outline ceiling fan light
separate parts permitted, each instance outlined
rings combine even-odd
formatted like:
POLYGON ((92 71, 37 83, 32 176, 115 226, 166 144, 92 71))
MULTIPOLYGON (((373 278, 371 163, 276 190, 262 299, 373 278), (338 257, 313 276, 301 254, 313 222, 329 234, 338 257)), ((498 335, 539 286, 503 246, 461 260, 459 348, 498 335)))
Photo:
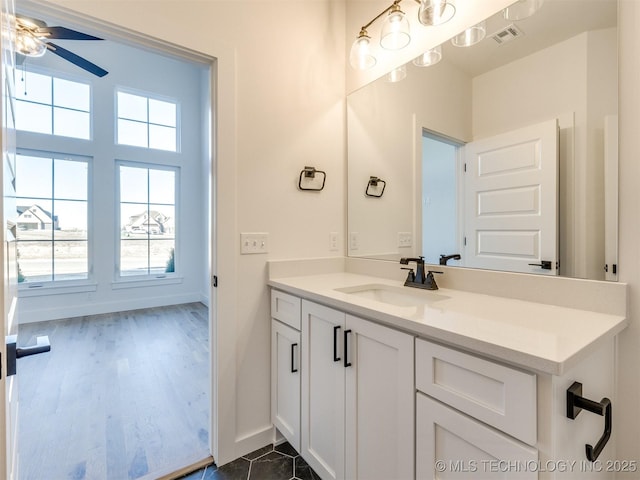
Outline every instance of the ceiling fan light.
POLYGON ((361 70, 366 70, 373 67, 376 63, 376 59, 371 52, 370 43, 370 38, 367 33, 363 28, 353 44, 350 53, 350 64, 354 69, 361 70))
POLYGON ((542 6, 545 0, 519 0, 503 10, 503 15, 505 20, 514 21, 521 20, 530 16, 537 12, 542 6))
POLYGON ((478 43, 485 38, 486 34, 486 25, 485 20, 479 23, 468 28, 459 34, 455 36, 451 39, 452 45, 459 47, 468 47, 474 45, 478 43))
POLYGON ((44 55, 47 49, 46 44, 39 39, 27 33, 18 32, 16 39, 16 52, 23 55, 31 57, 40 57, 44 55))
POLYGON ((409 22, 404 13, 397 4, 394 4, 384 21, 381 30, 380 46, 388 50, 398 50, 408 45, 411 39, 409 31, 410 27, 409 22))
POLYGON ((421 0, 418 15, 419 22, 426 26, 435 26, 443 24, 452 19, 456 10, 453 0, 421 0))
POLYGON ((438 63, 442 58, 442 49, 440 45, 430 49, 418 57, 413 60, 413 65, 420 67, 425 67, 432 66, 438 63))

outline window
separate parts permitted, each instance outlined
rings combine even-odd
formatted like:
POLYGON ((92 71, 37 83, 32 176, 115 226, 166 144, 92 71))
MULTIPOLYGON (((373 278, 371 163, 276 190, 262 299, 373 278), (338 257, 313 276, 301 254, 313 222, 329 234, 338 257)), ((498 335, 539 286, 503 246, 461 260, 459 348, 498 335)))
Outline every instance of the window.
POLYGON ((117 96, 117 144, 128 145, 177 152, 177 104, 172 102, 164 101, 146 97, 118 91, 117 96))
POLYGON ((16 202, 18 214, 17 223, 17 244, 19 272, 18 282, 51 282, 88 278, 88 159, 59 157, 54 154, 34 153, 29 154, 23 153, 16 157, 16 202))
POLYGON ((56 77, 25 71, 23 81, 16 86, 16 128, 19 130, 88 140, 91 136, 91 90, 89 84, 72 81, 56 77))
POLYGON ((120 276, 150 275, 161 276, 175 272, 176 204, 175 204, 178 169, 170 167, 150 167, 119 163, 120 216, 120 241, 119 270, 120 276))

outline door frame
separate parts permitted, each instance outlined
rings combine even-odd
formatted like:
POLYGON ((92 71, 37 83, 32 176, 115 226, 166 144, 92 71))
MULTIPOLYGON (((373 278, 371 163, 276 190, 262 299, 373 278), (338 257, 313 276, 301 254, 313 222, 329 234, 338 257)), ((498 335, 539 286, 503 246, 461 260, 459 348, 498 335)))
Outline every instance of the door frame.
MULTIPOLYGON (((235 449, 228 443, 235 440, 235 435, 220 435, 221 431, 228 432, 230 426, 235 426, 235 415, 231 416, 227 410, 221 416, 218 409, 229 403, 228 397, 235 399, 235 394, 226 394, 223 402, 219 401, 218 392, 235 392, 235 378, 223 377, 218 368, 222 358, 235 358, 235 344, 227 339, 235 338, 235 329, 232 334, 218 324, 220 306, 218 302, 217 290, 213 281, 218 269, 219 251, 225 251, 222 243, 218 222, 225 222, 225 230, 229 229, 229 221, 222 212, 217 211, 217 199, 223 183, 218 182, 220 166, 218 162, 218 123, 219 97, 217 93, 220 83, 217 57, 187 48, 156 37, 152 37, 58 5, 43 3, 39 0, 18 0, 21 13, 68 19, 70 23, 84 25, 112 39, 144 48, 160 51, 202 64, 209 70, 209 86, 207 103, 210 110, 208 136, 203 142, 203 160, 209 165, 208 186, 209 227, 208 233, 207 264, 209 268, 206 280, 209 286, 209 372, 210 421, 209 426, 209 451, 219 465, 235 458, 235 449), (219 388, 219 382, 225 383, 224 388, 219 388), (224 424, 220 429, 219 420, 224 424)), ((3 434, 0 443, 0 469, 5 468, 7 446, 3 434)), ((235 197, 235 185, 229 185, 223 189, 231 189, 235 197)), ((3 426, 0 421, 0 434, 4 433, 3 426)), ((6 397, 1 403, 7 408, 6 397)), ((5 346, 1 346, 0 353, 4 353, 5 346)), ((229 278, 229 284, 236 284, 229 278)), ((3 324, 8 319, 4 315, 3 324)), ((224 193, 226 199, 229 193, 224 193)))

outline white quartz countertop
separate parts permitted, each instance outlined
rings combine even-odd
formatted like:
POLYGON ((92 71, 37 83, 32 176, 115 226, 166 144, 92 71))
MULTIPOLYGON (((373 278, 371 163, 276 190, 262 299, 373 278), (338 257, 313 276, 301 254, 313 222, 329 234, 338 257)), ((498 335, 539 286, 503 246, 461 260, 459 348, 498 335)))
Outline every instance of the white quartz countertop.
POLYGON ((327 274, 270 279, 268 283, 272 287, 306 299, 409 332, 421 337, 441 342, 524 368, 554 375, 561 375, 597 348, 603 342, 613 337, 627 326, 628 322, 624 316, 613 315, 443 288, 436 291, 436 300, 413 306, 397 306, 335 290, 364 285, 381 285, 406 289, 413 295, 428 297, 432 292, 404 286, 402 282, 352 273, 331 273, 327 274))

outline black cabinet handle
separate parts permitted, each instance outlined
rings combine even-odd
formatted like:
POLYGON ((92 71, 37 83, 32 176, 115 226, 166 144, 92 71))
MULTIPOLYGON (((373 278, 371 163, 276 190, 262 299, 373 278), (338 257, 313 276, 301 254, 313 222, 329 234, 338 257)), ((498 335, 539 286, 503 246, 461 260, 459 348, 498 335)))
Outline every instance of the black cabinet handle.
POLYGON ((298 370, 295 366, 295 349, 298 345, 297 343, 293 343, 291 346, 291 373, 295 373, 299 371, 298 370))
POLYGON ((348 335, 353 331, 350 329, 344 331, 344 368, 352 366, 351 362, 348 361, 348 335))
POLYGON ((337 334, 338 330, 342 327, 338 326, 334 326, 333 333, 333 358, 334 362, 337 362, 341 360, 341 359, 338 355, 337 338, 337 334))
POLYGON ((604 432, 594 448, 591 444, 585 444, 585 451, 587 459, 592 462, 596 460, 604 448, 610 437, 612 429, 612 410, 611 401, 605 397, 599 403, 582 397, 582 384, 579 382, 574 382, 567 390, 567 417, 574 420, 583 409, 605 417, 605 423, 604 432))

